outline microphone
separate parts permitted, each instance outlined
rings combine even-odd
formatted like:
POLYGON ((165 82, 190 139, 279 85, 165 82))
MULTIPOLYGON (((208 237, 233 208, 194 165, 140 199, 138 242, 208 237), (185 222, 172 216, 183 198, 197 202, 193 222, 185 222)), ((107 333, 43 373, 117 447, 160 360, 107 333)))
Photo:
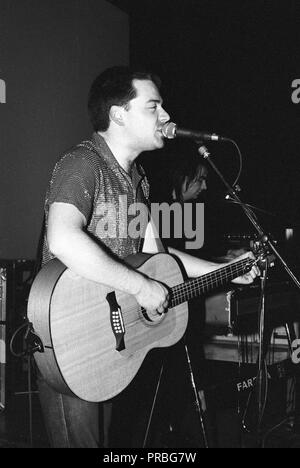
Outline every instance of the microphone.
POLYGON ((195 130, 186 129, 182 128, 178 128, 176 124, 172 122, 168 122, 163 125, 161 130, 164 137, 169 139, 173 139, 178 137, 187 138, 198 140, 222 141, 230 141, 230 139, 225 137, 220 136, 214 133, 208 133, 195 130))

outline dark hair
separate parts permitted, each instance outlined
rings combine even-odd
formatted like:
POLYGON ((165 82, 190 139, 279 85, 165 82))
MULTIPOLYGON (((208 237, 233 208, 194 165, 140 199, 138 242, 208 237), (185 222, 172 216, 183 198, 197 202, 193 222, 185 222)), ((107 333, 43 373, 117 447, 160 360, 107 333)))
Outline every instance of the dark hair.
POLYGON ((207 166, 197 153, 194 143, 190 143, 185 140, 181 145, 178 140, 176 146, 171 153, 169 148, 169 155, 168 172, 167 181, 169 194, 170 196, 174 189, 176 200, 180 201, 182 198, 182 187, 185 180, 189 183, 199 178, 199 174, 204 170, 207 170, 207 166))
POLYGON ((203 170, 207 170, 207 166, 200 160, 198 156, 192 157, 190 154, 189 157, 185 156, 183 160, 170 171, 170 178, 171 186, 174 190, 176 200, 182 201, 182 187, 184 182, 186 181, 189 183, 198 179, 200 174, 203 170))
MULTIPOLYGON (((158 152, 159 158, 159 173, 154 171, 147 171, 147 175, 150 180, 151 192, 151 201, 160 203, 165 202, 173 203, 174 199, 173 192, 175 192, 175 200, 182 202, 182 189, 183 183, 187 180, 188 183, 198 179, 199 175, 203 170, 208 171, 208 167, 205 161, 200 158, 194 143, 187 140, 169 140, 167 146, 158 152)), ((146 166, 146 158, 145 163, 146 166)))
POLYGON ((91 86, 88 97, 88 109, 91 122, 95 131, 106 131, 109 126, 109 114, 110 110, 113 105, 122 106, 127 106, 130 100, 136 97, 136 90, 133 84, 133 79, 142 80, 152 80, 159 89, 162 83, 159 78, 151 72, 139 70, 134 70, 128 67, 122 66, 115 66, 105 70, 95 79, 91 86))

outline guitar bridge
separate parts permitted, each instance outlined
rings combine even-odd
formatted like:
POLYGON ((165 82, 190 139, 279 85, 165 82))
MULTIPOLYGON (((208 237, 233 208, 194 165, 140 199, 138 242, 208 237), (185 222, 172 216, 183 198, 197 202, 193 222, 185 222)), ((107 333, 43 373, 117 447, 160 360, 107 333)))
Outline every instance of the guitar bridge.
POLYGON ((106 298, 109 304, 110 308, 110 317, 111 327, 116 340, 116 350, 120 352, 125 349, 125 343, 124 339, 125 331, 124 323, 122 314, 122 310, 117 302, 115 292, 111 292, 107 294, 106 298))

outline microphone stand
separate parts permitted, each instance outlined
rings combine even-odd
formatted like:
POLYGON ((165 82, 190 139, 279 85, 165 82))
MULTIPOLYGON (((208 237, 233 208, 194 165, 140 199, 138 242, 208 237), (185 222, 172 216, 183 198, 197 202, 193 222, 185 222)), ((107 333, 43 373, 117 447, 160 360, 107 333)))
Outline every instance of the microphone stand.
MULTIPOLYGON (((253 213, 245 203, 241 201, 236 192, 225 179, 210 157, 211 156, 207 148, 200 141, 196 141, 199 154, 208 162, 225 186, 232 199, 241 207, 245 214, 252 224, 257 232, 263 244, 268 246, 275 256, 279 261, 296 286, 300 289, 300 283, 278 251, 268 235, 265 232, 262 226, 258 222, 253 213)), ((258 367, 258 377, 257 381, 258 389, 258 405, 259 415, 257 431, 258 438, 261 424, 260 412, 263 406, 262 400, 263 396, 262 388, 263 382, 262 374, 264 355, 263 351, 264 335, 265 307, 265 297, 266 271, 263 277, 261 285, 262 290, 261 292, 260 315, 259 336, 260 348, 259 346, 258 367)))

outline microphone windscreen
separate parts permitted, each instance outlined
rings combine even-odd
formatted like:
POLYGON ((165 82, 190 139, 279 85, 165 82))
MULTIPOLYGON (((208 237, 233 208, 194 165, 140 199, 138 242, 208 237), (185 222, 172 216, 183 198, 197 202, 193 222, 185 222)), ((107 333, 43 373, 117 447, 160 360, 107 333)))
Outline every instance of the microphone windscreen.
POLYGON ((174 139, 176 136, 176 124, 172 122, 168 122, 163 125, 161 130, 164 137, 170 139, 174 139))

